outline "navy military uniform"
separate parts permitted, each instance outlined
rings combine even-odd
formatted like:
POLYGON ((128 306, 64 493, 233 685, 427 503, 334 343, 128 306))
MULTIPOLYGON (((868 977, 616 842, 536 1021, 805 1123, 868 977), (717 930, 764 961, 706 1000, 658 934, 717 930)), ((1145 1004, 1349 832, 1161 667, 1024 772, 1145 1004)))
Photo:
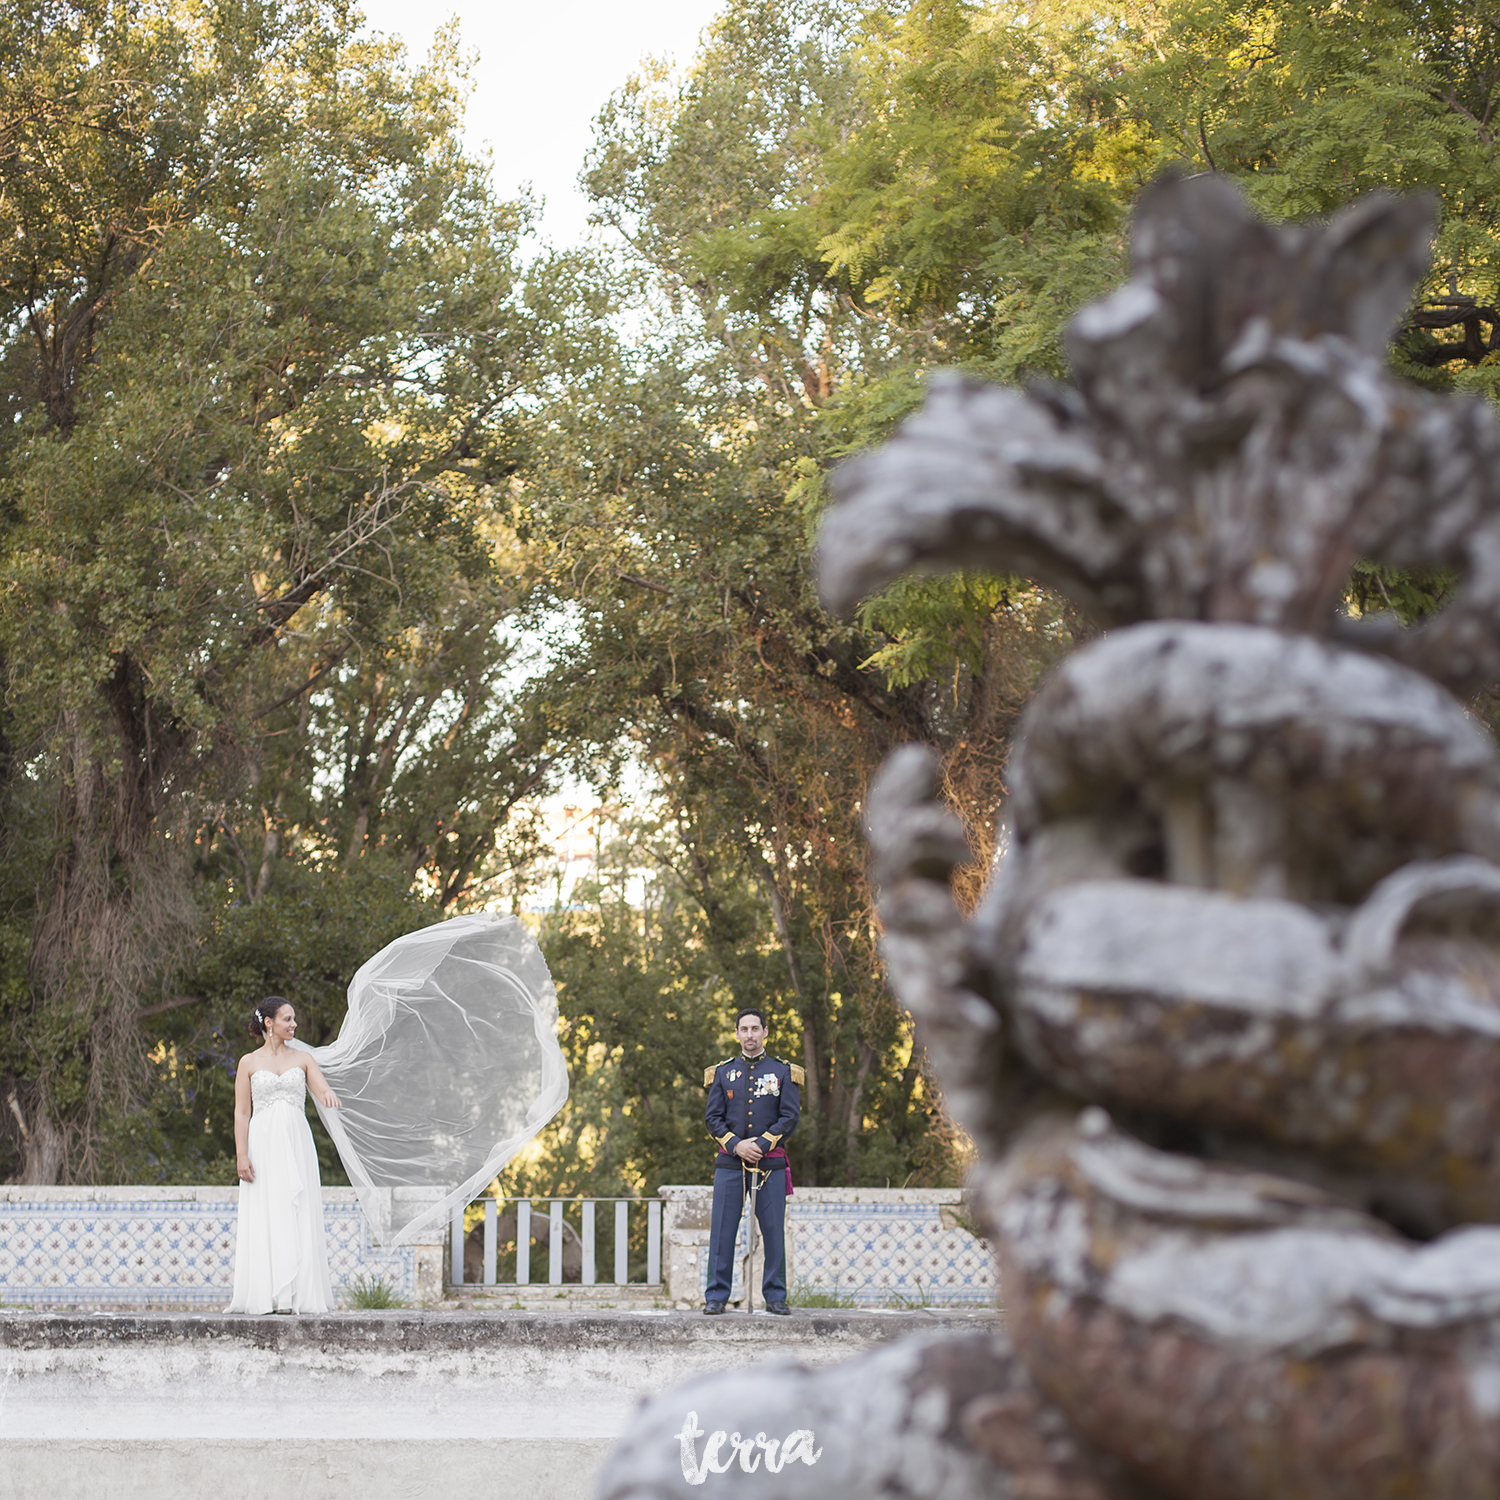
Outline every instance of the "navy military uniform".
POLYGON ((704 1082, 709 1090, 705 1115, 708 1131, 719 1147, 715 1162, 710 1242, 711 1267, 706 1293, 707 1303, 726 1303, 732 1286, 734 1256, 749 1179, 748 1164, 734 1154, 734 1146, 746 1139, 755 1139, 764 1153, 778 1153, 760 1163, 763 1173, 757 1196, 757 1218, 764 1244, 763 1293, 767 1304, 786 1301, 784 1228, 787 1170, 782 1144, 795 1129, 800 1116, 800 1087, 805 1079, 804 1069, 762 1052, 755 1057, 735 1056, 705 1070, 704 1082))

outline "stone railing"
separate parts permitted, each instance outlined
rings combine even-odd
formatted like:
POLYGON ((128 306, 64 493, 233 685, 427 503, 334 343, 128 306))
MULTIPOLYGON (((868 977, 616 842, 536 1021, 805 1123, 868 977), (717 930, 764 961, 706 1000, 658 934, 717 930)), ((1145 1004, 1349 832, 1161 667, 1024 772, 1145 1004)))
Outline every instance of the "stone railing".
POLYGON ((469 1206, 484 1213, 478 1224, 466 1231, 466 1208, 453 1210, 449 1232, 449 1281, 453 1288, 495 1286, 517 1289, 535 1285, 630 1286, 661 1287, 661 1200, 581 1197, 496 1199, 488 1196, 469 1206), (646 1218, 644 1266, 632 1267, 629 1252, 629 1226, 644 1212, 646 1218), (570 1213, 579 1220, 576 1229, 565 1214, 570 1213), (633 1272, 644 1270, 644 1277, 633 1282, 633 1272), (599 1254, 601 1238, 606 1242, 604 1257, 599 1254))
MULTIPOLYGON (((998 1289, 991 1250, 968 1226, 959 1189, 882 1189, 797 1186, 787 1205, 788 1289, 825 1293, 863 1307, 994 1306, 998 1289)), ((663 1230, 666 1296, 678 1309, 700 1305, 707 1280, 711 1198, 710 1187, 671 1185, 658 1189, 665 1202, 663 1230)), ((732 1300, 742 1299, 742 1259, 737 1259, 732 1300)))
MULTIPOLYGON (((0 1186, 0 1304, 44 1308, 171 1307, 205 1309, 224 1307, 232 1290, 237 1187, 34 1187, 0 1186)), ((402 1301, 419 1306, 442 1299, 445 1226, 440 1225, 390 1253, 373 1244, 353 1189, 324 1188, 323 1200, 330 1269, 336 1297, 351 1277, 383 1278, 402 1301)), ((394 1190, 399 1218, 410 1218, 418 1204, 434 1202, 440 1193, 415 1188, 394 1190)))

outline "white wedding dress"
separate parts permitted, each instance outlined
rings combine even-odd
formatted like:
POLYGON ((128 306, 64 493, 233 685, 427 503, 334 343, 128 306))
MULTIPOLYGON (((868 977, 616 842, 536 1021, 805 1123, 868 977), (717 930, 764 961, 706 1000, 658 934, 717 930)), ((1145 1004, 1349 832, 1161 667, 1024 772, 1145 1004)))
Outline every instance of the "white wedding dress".
POLYGON ((261 1314, 282 1311, 311 1314, 330 1310, 331 1290, 324 1232, 321 1186, 315 1146, 305 1114, 306 1075, 299 1066, 278 1074, 269 1069, 258 1069, 250 1076, 253 1110, 248 1130, 248 1151, 255 1181, 241 1182, 239 1189, 233 1299, 226 1311, 261 1314))

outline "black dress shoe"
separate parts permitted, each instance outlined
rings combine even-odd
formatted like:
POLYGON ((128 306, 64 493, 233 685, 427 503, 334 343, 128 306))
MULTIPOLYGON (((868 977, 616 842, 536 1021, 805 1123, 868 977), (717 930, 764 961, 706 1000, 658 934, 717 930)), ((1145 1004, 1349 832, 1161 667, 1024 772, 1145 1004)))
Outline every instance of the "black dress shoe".
POLYGON ((720 1315, 726 1313, 726 1302, 722 1301, 709 1301, 705 1303, 703 1311, 705 1315, 720 1315))
POLYGON ((767 1312, 774 1315, 789 1316, 791 1311, 787 1302, 783 1301, 774 1301, 768 1302, 766 1308, 767 1312))

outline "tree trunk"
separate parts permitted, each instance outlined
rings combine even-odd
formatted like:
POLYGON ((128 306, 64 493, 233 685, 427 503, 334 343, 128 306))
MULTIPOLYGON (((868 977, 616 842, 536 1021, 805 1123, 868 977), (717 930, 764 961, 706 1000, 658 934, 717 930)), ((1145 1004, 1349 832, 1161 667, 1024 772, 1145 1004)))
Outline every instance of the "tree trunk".
POLYGON ((188 735, 174 727, 154 726, 143 674, 123 655, 101 689, 102 722, 86 727, 73 716, 59 728, 53 865, 41 894, 31 942, 29 1017, 36 1037, 50 1039, 27 1083, 34 1102, 25 1149, 28 1181, 89 1180, 109 1168, 100 1158, 94 1123, 106 1109, 116 1114, 127 1107, 140 1083, 142 1063, 137 1015, 142 999, 172 966, 193 926, 193 907, 184 876, 181 842, 153 837, 158 798, 183 761, 188 735))
POLYGON ((20 1102, 16 1090, 12 1088, 7 1095, 7 1104, 16 1122, 22 1141, 23 1166, 19 1180, 22 1185, 50 1186, 58 1183, 64 1160, 64 1138, 41 1106, 34 1108, 29 1124, 20 1102))
POLYGON ((879 1053, 863 1037, 857 1037, 856 1044, 860 1059, 852 1088, 849 1092, 846 1119, 847 1182, 852 1186, 857 1183, 858 1173, 857 1145, 862 1126, 862 1099, 871 1070, 879 1060, 879 1053))

